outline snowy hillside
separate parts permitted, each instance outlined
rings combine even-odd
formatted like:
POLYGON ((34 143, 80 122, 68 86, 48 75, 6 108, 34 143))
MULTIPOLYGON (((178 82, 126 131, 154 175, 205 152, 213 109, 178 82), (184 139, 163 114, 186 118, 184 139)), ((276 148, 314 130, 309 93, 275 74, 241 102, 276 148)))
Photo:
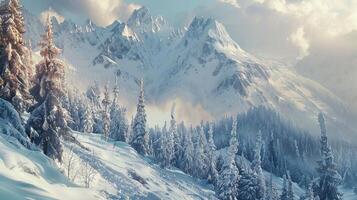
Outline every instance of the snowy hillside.
MULTIPOLYGON (((136 95, 138 80, 143 76, 145 81, 146 95, 149 103, 159 107, 170 101, 175 101, 189 102, 195 108, 202 108, 208 119, 216 119, 225 115, 245 111, 253 106, 263 105, 274 109, 297 124, 305 124, 301 127, 317 132, 315 115, 322 110, 329 119, 332 132, 343 129, 344 133, 352 135, 354 131, 347 119, 351 115, 339 98, 318 84, 299 75, 290 68, 278 63, 262 60, 246 52, 231 38, 223 25, 215 20, 196 17, 187 28, 182 29, 173 27, 160 16, 152 16, 147 8, 144 7, 135 11, 126 23, 116 22, 105 28, 99 27, 88 21, 83 27, 67 20, 60 24, 54 19, 54 27, 57 43, 63 50, 63 57, 69 63, 73 70, 69 78, 78 87, 85 88, 97 81, 101 83, 114 83, 114 73, 119 77, 122 101, 130 107, 136 95)), ((33 24, 37 24, 35 16, 28 16, 29 28, 33 24)), ((35 32, 30 32, 27 37, 38 38, 35 32)), ((181 117, 196 122, 189 114, 181 117)))
MULTIPOLYGON (((9 103, 2 101, 0 120, 0 181, 3 186, 0 190, 0 196, 9 199, 21 199, 25 198, 36 199, 125 199, 200 199, 213 200, 217 198, 212 185, 207 184, 207 180, 201 180, 188 175, 174 168, 168 169, 163 169, 150 157, 141 156, 131 147, 127 144, 122 142, 106 142, 102 134, 97 134, 73 132, 73 136, 77 138, 81 145, 70 142, 63 142, 64 148, 62 163, 57 163, 45 156, 37 147, 33 147, 21 138, 23 128, 16 112, 9 103), (27 145, 32 151, 22 145, 27 145)), ((282 190, 283 182, 281 178, 273 176, 272 181, 274 187, 279 194, 282 190)), ((296 199, 305 192, 294 182, 293 188, 296 199)), ((345 194, 344 199, 348 200, 357 198, 352 191, 343 189, 345 194)), ((239 167, 249 168, 251 163, 238 155, 238 162, 243 164, 239 167)), ((225 158, 228 150, 224 148, 217 152, 225 158)), ((271 176, 269 172, 265 172, 265 179, 269 180, 271 176)))
MULTIPOLYGON (((129 197, 132 199, 216 199, 212 190, 207 186, 182 172, 173 170, 164 170, 152 163, 147 159, 142 158, 130 147, 127 144, 121 143, 114 144, 103 142, 99 135, 82 135, 78 133, 79 138, 85 146, 95 152, 94 157, 92 153, 85 150, 74 149, 78 156, 85 160, 90 160, 95 169, 98 173, 93 184, 89 189, 78 186, 70 182, 60 171, 54 162, 48 158, 39 151, 31 151, 25 148, 12 137, 0 134, 0 180, 1 184, 0 193, 1 198, 6 199, 21 200, 25 198, 29 198, 38 200, 43 199, 122 199, 129 197)), ((74 170, 76 165, 79 160, 73 162, 74 170)))
POLYGON ((160 167, 148 158, 145 158, 137 154, 136 151, 127 144, 122 142, 110 143, 104 141, 101 135, 91 135, 80 133, 75 133, 81 143, 88 148, 92 152, 79 148, 75 148, 74 151, 82 160, 89 160, 91 165, 97 170, 98 175, 96 180, 92 187, 98 190, 101 190, 106 193, 107 197, 115 199, 123 199, 128 196, 131 199, 216 199, 216 198, 211 186, 207 186, 205 183, 191 177, 178 170, 167 170, 160 167))
POLYGON ((105 142, 101 135, 73 132, 74 136, 81 142, 81 146, 68 142, 64 143, 64 152, 62 164, 56 163, 45 155, 36 147, 32 146, 24 136, 23 128, 17 113, 10 104, 0 99, 0 182, 2 186, 0 190, 0 198, 5 199, 22 199, 27 198, 39 200, 52 199, 97 199, 138 199, 216 199, 212 187, 178 170, 164 170, 148 158, 140 156, 128 144, 120 142, 113 143, 105 142), (85 188, 86 184, 90 188, 85 188))
POLYGON ((42 153, 40 149, 31 144, 26 136, 18 114, 8 102, 0 99, 0 181, 1 185, 0 194, 1 199, 22 199, 26 198, 39 200, 52 199, 124 199, 128 198, 135 199, 216 199, 212 187, 177 170, 164 170, 150 160, 137 154, 135 150, 125 143, 118 142, 113 144, 104 141, 101 135, 92 134, 74 133, 74 136, 83 144, 79 146, 69 142, 64 143, 64 152, 62 163, 57 164, 42 153), (90 189, 84 188, 85 185, 90 189))
MULTIPOLYGON (((86 134, 77 132, 75 135, 79 140, 88 150, 83 149, 77 146, 73 148, 71 143, 65 145, 66 150, 72 149, 75 153, 73 161, 73 171, 75 171, 81 161, 89 161, 90 165, 94 167, 96 175, 89 189, 82 187, 79 178, 74 181, 77 185, 68 181, 67 177, 61 174, 60 170, 53 161, 49 159, 40 152, 27 150, 23 147, 15 140, 0 133, 0 161, 0 180, 3 185, 0 190, 0 196, 9 199, 22 199, 26 197, 38 200, 43 199, 122 199, 128 198, 133 199, 206 199, 212 200, 216 198, 211 186, 205 184, 205 181, 200 181, 189 176, 178 170, 172 170, 162 169, 148 158, 144 158, 139 155, 128 145, 122 142, 112 143, 105 142, 100 135, 86 134)), ((274 177, 273 180, 275 186, 280 193, 283 183, 281 178, 274 177)), ((294 183, 294 192, 297 197, 305 192, 294 183)), ((352 192, 346 191, 346 199, 352 199, 356 197, 352 192)), ((270 174, 266 172, 266 177, 269 178, 270 174)))
MULTIPOLYGON (((62 174, 57 166, 54 162, 39 151, 31 151, 21 145, 15 138, 5 135, 0 129, 0 184, 1 182, 0 193, 1 199, 10 199, 14 200, 33 199, 39 200, 56 199, 90 199, 94 200, 101 199, 105 199, 98 192, 88 189, 80 187, 72 183, 62 174)), ((0 121, 0 127, 2 128, 4 124, 0 121)))

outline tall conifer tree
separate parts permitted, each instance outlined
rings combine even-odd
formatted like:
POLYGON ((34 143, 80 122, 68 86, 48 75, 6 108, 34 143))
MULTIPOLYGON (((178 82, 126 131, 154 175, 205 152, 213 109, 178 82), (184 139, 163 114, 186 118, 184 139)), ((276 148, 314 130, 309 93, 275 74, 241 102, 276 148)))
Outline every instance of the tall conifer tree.
POLYGON ((23 36, 25 32, 25 27, 22 12, 22 7, 19 0, 4 0, 0 6, 0 19, 1 23, 0 32, 0 97, 10 102, 14 106, 17 111, 22 112, 28 108, 31 97, 29 94, 29 75, 31 75, 30 64, 30 53, 28 48, 26 48, 23 36))
POLYGON ((141 79, 140 84, 140 92, 138 100, 137 108, 137 112, 134 119, 132 126, 133 132, 133 137, 131 142, 131 146, 135 149, 136 149, 138 153, 142 155, 146 155, 148 150, 148 138, 149 140, 146 124, 147 123, 145 107, 144 92, 144 83, 143 79, 141 79))
POLYGON ((65 65, 58 57, 60 53, 60 49, 58 49, 54 43, 53 39, 52 24, 49 17, 48 19, 45 33, 42 37, 42 41, 40 42, 41 50, 40 52, 43 59, 36 67, 36 73, 34 86, 30 91, 37 102, 31 109, 31 115, 28 121, 27 128, 29 131, 32 127, 39 134, 35 139, 36 144, 41 146, 45 154, 52 158, 57 159, 61 162, 62 152, 62 146, 60 140, 60 136, 66 136, 70 130, 67 125, 68 115, 66 110, 62 107, 60 98, 65 95, 63 88, 65 88, 64 82, 65 72, 65 65))

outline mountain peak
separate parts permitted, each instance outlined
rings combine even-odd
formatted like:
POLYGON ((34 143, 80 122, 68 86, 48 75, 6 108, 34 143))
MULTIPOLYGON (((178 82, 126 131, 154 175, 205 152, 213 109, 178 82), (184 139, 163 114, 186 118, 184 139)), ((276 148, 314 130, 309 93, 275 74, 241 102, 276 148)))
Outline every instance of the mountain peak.
POLYGON ((230 37, 225 28, 222 24, 215 20, 211 18, 197 17, 195 17, 192 21, 187 31, 187 35, 188 37, 199 38, 203 36, 204 35, 208 35, 211 33, 209 32, 219 33, 221 36, 230 37))
POLYGON ((150 20, 151 16, 152 17, 150 13, 148 8, 144 6, 142 7, 137 9, 133 11, 132 15, 130 17, 127 22, 128 25, 133 26, 139 26, 144 22, 150 20))
POLYGON ((130 17, 127 22, 128 26, 135 29, 140 31, 141 32, 157 32, 161 30, 161 27, 168 23, 164 20, 162 16, 153 17, 150 12, 148 8, 144 6, 140 8, 135 10, 130 17))
POLYGON ((201 41, 201 43, 206 45, 211 44, 213 48, 217 50, 230 52, 230 53, 235 52, 241 54, 245 54, 243 50, 239 46, 230 36, 223 24, 222 24, 214 19, 210 18, 199 17, 195 17, 192 21, 188 28, 184 38, 185 46, 190 42, 188 41, 194 42, 196 47, 197 45, 194 41, 201 41))
POLYGON ((93 22, 91 19, 87 19, 85 23, 85 31, 87 32, 91 32, 95 31, 97 27, 93 22))
POLYGON ((217 21, 212 18, 207 18, 199 16, 195 16, 192 21, 190 25, 190 27, 206 27, 210 25, 212 25, 216 23, 216 22, 217 21))

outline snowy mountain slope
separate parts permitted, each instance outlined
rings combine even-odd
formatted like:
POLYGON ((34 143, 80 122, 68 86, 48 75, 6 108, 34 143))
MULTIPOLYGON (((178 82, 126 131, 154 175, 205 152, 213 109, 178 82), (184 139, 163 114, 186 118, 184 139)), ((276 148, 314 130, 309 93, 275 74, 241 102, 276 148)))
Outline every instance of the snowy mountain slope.
POLYGON ((176 29, 171 26, 161 17, 151 16, 148 9, 144 7, 133 13, 127 23, 116 22, 105 28, 98 27, 89 21, 85 26, 79 26, 69 21, 59 24, 54 21, 57 43, 63 50, 63 57, 70 63, 74 70, 69 79, 78 86, 84 88, 96 80, 103 84, 114 81, 114 74, 118 75, 121 88, 121 99, 131 107, 136 98, 139 78, 144 77, 145 81, 146 96, 150 104, 160 105, 176 99, 201 107, 214 118, 245 111, 253 106, 265 105, 274 109, 287 118, 295 122, 298 126, 318 132, 315 117, 318 112, 323 111, 329 119, 331 133, 339 130, 345 134, 353 135, 355 131, 348 121, 350 114, 340 99, 318 84, 299 75, 291 69, 281 64, 259 59, 246 52, 231 38, 223 25, 215 20, 196 17, 186 29, 176 29))
MULTIPOLYGON (((171 170, 163 170, 149 160, 141 158, 132 148, 123 143, 117 143, 114 147, 113 144, 102 141, 99 135, 86 135, 78 133, 78 137, 83 144, 94 152, 94 157, 91 152, 78 148, 75 149, 76 154, 84 160, 89 160, 94 167, 98 174, 95 181, 89 189, 78 186, 68 180, 60 171, 56 164, 39 151, 31 151, 21 145, 15 138, 0 133, 0 182, 2 186, 0 188, 0 195, 2 199, 11 199, 15 200, 32 199, 40 200, 57 199, 75 200, 84 199, 125 199, 129 197, 132 199, 216 199, 212 190, 206 185, 179 171, 171 170), (144 184, 137 181, 142 181, 144 184)), ((4 125, 0 120, 0 126, 4 125)))
MULTIPOLYGON (((348 112, 341 101, 331 93, 319 85, 309 80, 298 75, 286 67, 275 63, 274 64, 258 59, 241 49, 229 36, 223 25, 212 19, 195 18, 192 22, 185 35, 182 39, 179 45, 175 47, 176 52, 173 58, 167 59, 175 62, 168 64, 166 68, 173 66, 168 72, 166 77, 157 88, 155 96, 164 96, 163 100, 176 95, 183 97, 190 97, 189 100, 202 104, 205 109, 207 109, 216 116, 221 116, 229 113, 233 114, 247 110, 250 106, 264 105, 273 108, 284 116, 299 124, 304 124, 304 128, 309 128, 314 127, 316 113, 323 111, 329 116, 334 118, 330 120, 337 124, 339 119, 344 119, 348 112)), ((162 73, 161 77, 165 77, 162 73)), ((343 127, 347 127, 345 123, 343 127)))
POLYGON ((1 199, 34 199, 38 200, 45 199, 69 199, 73 200, 86 199, 134 199, 216 199, 211 187, 177 170, 168 170, 162 169, 148 158, 141 157, 128 145, 124 143, 115 143, 105 142, 100 135, 77 133, 73 133, 83 145, 75 147, 73 143, 64 142, 63 164, 56 163, 42 153, 39 149, 28 144, 28 139, 22 134, 25 134, 18 114, 10 104, 0 99, 0 195, 1 199), (91 182, 86 182, 89 178, 88 174, 94 174, 91 182), (88 183, 89 189, 82 187, 83 183, 88 183), (74 152, 75 154, 67 153, 74 152))
POLYGON ((82 198, 89 199, 102 199, 98 193, 79 187, 68 181, 66 177, 61 173, 55 163, 30 143, 29 139, 28 139, 19 116, 11 104, 1 99, 0 100, 0 186, 0 195, 1 199, 21 200, 26 199, 46 200, 51 199, 58 199, 58 197, 65 199, 78 199, 82 198))
POLYGON ((99 175, 96 182, 92 187, 98 190, 106 190, 108 193, 106 198, 123 199, 127 197, 131 199, 212 199, 216 199, 215 195, 212 188, 189 176, 178 170, 168 170, 160 168, 157 164, 152 163, 150 159, 141 157, 127 143, 118 142, 114 144, 104 141, 100 135, 77 133, 76 136, 82 144, 92 151, 91 152, 78 148, 73 149, 78 157, 84 160, 89 160, 92 166, 98 171, 99 175))
POLYGON ((23 12, 24 18, 26 22, 25 27, 26 27, 25 38, 27 39, 28 43, 30 42, 32 47, 36 47, 37 46, 39 42, 44 28, 43 25, 40 20, 39 17, 34 16, 33 14, 28 11, 29 10, 24 9, 23 12))
MULTIPOLYGON (((105 141, 101 135, 75 132, 72 133, 82 145, 78 146, 72 143, 64 142, 65 151, 60 168, 40 151, 34 150, 32 151, 24 147, 27 143, 19 144, 23 139, 15 134, 9 134, 8 132, 19 133, 22 128, 19 117, 13 117, 14 110, 10 104, 3 103, 1 107, 0 124, 0 182, 2 186, 0 190, 0 197, 7 199, 74 199, 158 199, 216 199, 212 186, 174 169, 162 169, 149 158, 138 155, 135 150, 125 143, 120 142, 114 143, 105 141), (81 187, 89 169, 96 173, 89 185, 90 189, 81 187), (68 169, 71 169, 72 175, 67 178, 62 174, 69 174, 68 169), (74 154, 69 154, 73 150, 74 154)), ((282 179, 274 176, 273 181, 274 187, 281 193, 282 179)), ((294 183, 294 194, 298 197, 305 192, 294 183)), ((344 190, 346 194, 345 199, 355 199, 356 195, 350 190, 344 190)), ((238 156, 242 160, 238 162, 251 167, 250 161, 238 156)), ((217 152, 224 157, 227 153, 224 147, 217 152)), ((269 180, 270 174, 265 172, 266 180, 269 180)))
MULTIPOLYGON (((104 141, 100 135, 75 132, 77 138, 89 151, 78 147, 72 148, 78 160, 73 161, 73 167, 79 160, 88 162, 98 173, 88 189, 81 187, 69 182, 67 178, 62 175, 59 169, 54 162, 38 151, 31 151, 25 148, 13 138, 0 133, 0 182, 2 186, 0 189, 0 196, 6 199, 22 199, 26 198, 35 199, 69 199, 73 200, 82 199, 178 199, 206 199, 212 200, 216 198, 211 186, 206 185, 205 183, 191 177, 178 170, 174 170, 162 169, 148 158, 144 158, 139 155, 128 145, 121 142, 113 143, 104 141)), ((283 183, 281 178, 273 176, 273 184, 280 194, 283 183)), ((344 190, 344 199, 348 200, 357 198, 353 191, 344 190)), ((303 194, 304 190, 294 183, 293 187, 296 198, 303 194)), ((65 150, 68 150, 72 145, 65 142, 65 150)), ((270 174, 265 172, 266 179, 269 180, 270 174)), ((250 166, 249 161, 245 160, 246 165, 250 166)), ((71 169, 76 171, 75 167, 71 169)), ((80 181, 77 185, 81 185, 80 181)))
MULTIPOLYGON (((94 200, 99 199, 104 199, 97 192, 77 186, 68 181, 66 177, 62 175, 55 163, 39 151, 33 151, 29 150, 19 143, 18 140, 11 136, 5 135, 0 131, 0 193, 1 199, 10 199, 14 200, 33 199, 39 200, 58 199, 90 199, 94 200)), ((4 125, 0 120, 0 128, 4 125)))

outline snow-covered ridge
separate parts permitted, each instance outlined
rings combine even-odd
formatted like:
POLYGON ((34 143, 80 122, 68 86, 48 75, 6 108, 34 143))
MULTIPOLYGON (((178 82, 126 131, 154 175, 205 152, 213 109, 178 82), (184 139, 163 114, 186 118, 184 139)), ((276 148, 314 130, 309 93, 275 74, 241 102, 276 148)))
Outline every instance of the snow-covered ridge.
MULTIPOLYGON (((138 88, 137 83, 140 78, 144 76, 146 93, 148 102, 157 106, 176 99, 201 107, 214 118, 245 111, 253 106, 263 105, 274 109, 297 124, 303 124, 302 128, 310 129, 317 133, 316 116, 318 112, 323 111, 329 119, 331 132, 339 131, 352 135, 354 131, 347 120, 350 114, 340 99, 318 84, 299 75, 291 69, 283 65, 257 58, 245 51, 231 38, 224 25, 213 19, 195 17, 186 29, 171 26, 167 21, 160 16, 152 16, 147 8, 143 7, 133 12, 127 23, 117 21, 107 27, 99 27, 88 21, 84 26, 79 26, 69 21, 59 24, 55 23, 56 41, 63 50, 63 56, 75 69, 70 78, 76 81, 80 79, 80 87, 85 88, 96 80, 104 84, 109 81, 114 82, 113 73, 118 76, 121 87, 122 101, 131 107, 137 93, 138 88)), ((29 26, 38 22, 29 22, 29 26)), ((30 39, 38 36, 29 35, 30 39)), ((194 122, 199 119, 189 119, 194 122)), ((33 17, 28 19, 36 21, 33 17)))
POLYGON ((137 32, 142 33, 148 33, 150 32, 155 33, 160 31, 162 27, 166 25, 167 23, 163 17, 161 16, 157 17, 153 17, 150 13, 148 9, 149 8, 143 7, 142 8, 135 10, 127 22, 128 26, 136 30, 137 32))

